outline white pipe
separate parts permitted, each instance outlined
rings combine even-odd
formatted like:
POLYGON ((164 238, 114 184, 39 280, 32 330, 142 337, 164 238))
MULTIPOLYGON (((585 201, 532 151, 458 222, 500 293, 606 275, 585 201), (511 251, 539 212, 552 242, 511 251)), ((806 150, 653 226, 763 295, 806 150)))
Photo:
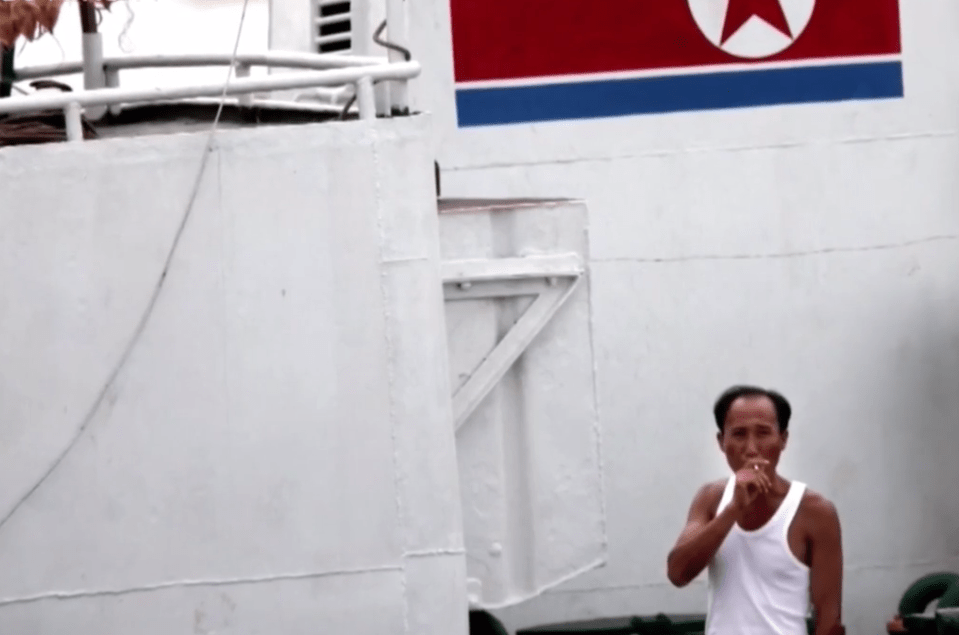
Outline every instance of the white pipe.
MULTIPOLYGON (((246 78, 250 77, 251 71, 250 65, 245 63, 237 63, 235 67, 235 78, 246 78)), ((240 96, 238 101, 241 106, 248 107, 252 105, 253 101, 253 95, 249 93, 240 96)))
MULTIPOLYGON (((268 52, 252 54, 239 54, 236 58, 236 62, 254 66, 277 66, 321 70, 326 69, 381 65, 387 60, 382 57, 345 55, 328 53, 324 54, 283 52, 268 52)), ((150 66, 183 66, 228 65, 234 60, 231 54, 187 54, 183 55, 161 55, 127 56, 107 59, 104 64, 120 68, 138 68, 150 66)))
MULTIPOLYGON (((93 33, 83 33, 82 42, 84 88, 90 90, 106 87, 106 80, 103 62, 103 56, 102 35, 98 32, 93 33)), ((86 115, 93 120, 98 120, 107 112, 105 107, 88 108, 86 115)))
POLYGON ((336 114, 342 114, 343 105, 316 103, 312 104, 300 102, 294 102, 266 99, 254 99, 253 104, 258 107, 265 108, 270 108, 288 111, 295 111, 321 113, 336 114))
MULTIPOLYGON (((407 32, 406 9, 404 0, 387 0, 387 41, 407 49, 407 32)), ((390 96, 393 109, 397 110, 402 114, 408 113, 409 107, 408 85, 405 81, 390 82, 390 96)), ((391 63, 399 63, 405 61, 404 54, 393 49, 388 49, 388 58, 391 63)))
MULTIPOLYGON (((253 98, 253 105, 259 108, 280 110, 288 112, 320 113, 341 115, 344 106, 319 103, 309 103, 253 98)), ((217 97, 200 97, 178 100, 178 103, 211 106, 218 106, 221 100, 218 95, 217 97)), ((230 99, 226 103, 239 103, 238 100, 230 99)))
MULTIPOLYGON (((107 88, 116 88, 120 87, 120 78, 118 69, 114 68, 107 68, 105 71, 105 83, 107 88)), ((120 114, 122 111, 122 105, 116 104, 109 107, 110 113, 115 116, 120 114)))
POLYGON ((317 87, 310 90, 301 92, 294 97, 294 102, 299 103, 311 101, 329 104, 338 104, 342 106, 355 94, 353 87, 348 85, 333 88, 317 87))
MULTIPOLYGON (((381 65, 388 61, 386 57, 278 52, 254 54, 241 54, 236 57, 236 62, 253 66, 298 68, 319 70, 381 65)), ((137 55, 103 58, 103 66, 107 71, 112 70, 157 67, 227 66, 235 59, 229 54, 186 54, 182 55, 137 55)), ((17 80, 23 80, 79 73, 84 71, 83 62, 67 62, 58 64, 34 66, 16 69, 17 80)))
POLYGON ((102 35, 99 33, 84 33, 82 39, 84 88, 89 89, 103 88, 105 85, 104 63, 102 41, 102 35))
POLYGON ((120 87, 120 82, 119 73, 118 69, 114 68, 106 68, 105 71, 105 86, 109 88, 115 88, 120 87))
POLYGON ((68 141, 75 142, 83 140, 83 131, 81 117, 81 109, 79 104, 75 102, 70 102, 65 105, 63 109, 64 113, 66 134, 68 141))
POLYGON ((380 82, 373 86, 376 106, 376 111, 377 115, 390 116, 391 114, 390 82, 380 82))
POLYGON ((357 94, 359 115, 360 119, 367 120, 372 120, 376 118, 375 99, 372 81, 369 76, 363 76, 357 82, 357 94))
MULTIPOLYGON (((35 94, 24 97, 11 97, 0 100, 0 114, 45 109, 62 109, 72 101, 84 107, 123 103, 163 101, 197 97, 220 96, 224 90, 223 83, 187 86, 125 89, 121 88, 106 88, 97 90, 62 93, 35 94)), ((234 80, 227 86, 226 94, 233 95, 264 91, 269 91, 356 83, 361 77, 368 77, 372 80, 392 80, 409 79, 418 75, 422 69, 417 61, 400 63, 284 74, 234 80)))

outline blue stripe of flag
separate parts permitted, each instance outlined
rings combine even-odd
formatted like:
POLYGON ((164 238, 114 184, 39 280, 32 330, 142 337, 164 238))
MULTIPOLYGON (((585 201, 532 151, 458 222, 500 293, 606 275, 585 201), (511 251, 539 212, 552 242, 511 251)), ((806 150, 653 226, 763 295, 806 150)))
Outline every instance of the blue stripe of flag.
POLYGON ((721 72, 703 74, 617 79, 541 85, 486 88, 459 88, 456 93, 459 125, 463 127, 543 121, 576 119, 806 103, 893 98, 902 97, 904 93, 901 61, 721 72))

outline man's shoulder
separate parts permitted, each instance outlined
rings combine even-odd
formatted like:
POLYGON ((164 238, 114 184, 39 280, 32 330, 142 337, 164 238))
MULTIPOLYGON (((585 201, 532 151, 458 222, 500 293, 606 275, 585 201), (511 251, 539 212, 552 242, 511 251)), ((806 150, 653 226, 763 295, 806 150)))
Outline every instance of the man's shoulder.
POLYGON ((802 497, 798 511, 811 529, 822 528, 828 528, 837 525, 839 521, 838 512, 833 502, 820 493, 807 488, 802 497))
POLYGON ((715 498, 717 504, 722 495, 729 479, 721 479, 708 482, 701 486, 697 494, 698 497, 709 499, 715 498))
POLYGON ((803 497, 800 503, 800 508, 806 512, 817 515, 834 515, 836 512, 836 507, 830 500, 820 493, 813 490, 807 487, 803 493, 803 497))
POLYGON ((712 481, 702 485, 696 496, 696 499, 708 513, 710 518, 716 514, 718 507, 723 495, 728 479, 719 479, 721 480, 712 481))

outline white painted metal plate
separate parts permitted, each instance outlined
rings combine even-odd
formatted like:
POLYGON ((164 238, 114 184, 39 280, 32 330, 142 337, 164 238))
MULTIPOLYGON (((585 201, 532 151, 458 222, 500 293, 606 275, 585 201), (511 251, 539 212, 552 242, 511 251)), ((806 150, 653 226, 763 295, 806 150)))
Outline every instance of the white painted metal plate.
POLYGON ((530 335, 522 319, 532 316, 543 327, 524 343, 515 363, 503 353, 502 377, 482 399, 456 433, 471 605, 491 609, 519 603, 603 563, 606 551, 605 518, 600 469, 600 450, 589 327, 588 285, 584 270, 586 261, 585 208, 581 203, 546 202, 542 205, 442 215, 440 224, 453 395, 465 392, 478 373, 494 372, 487 363, 511 334, 530 335))

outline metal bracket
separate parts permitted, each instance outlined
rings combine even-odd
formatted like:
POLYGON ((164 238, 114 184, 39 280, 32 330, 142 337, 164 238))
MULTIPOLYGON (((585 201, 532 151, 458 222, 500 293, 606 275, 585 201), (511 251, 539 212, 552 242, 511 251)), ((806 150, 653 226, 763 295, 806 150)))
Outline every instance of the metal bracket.
POLYGON ((441 264, 445 300, 450 301, 489 298, 499 298, 534 295, 536 299, 477 367, 466 382, 453 394, 453 409, 455 429, 459 429, 478 406, 547 324, 577 287, 584 271, 582 259, 576 254, 561 254, 499 259, 447 261, 441 264))

